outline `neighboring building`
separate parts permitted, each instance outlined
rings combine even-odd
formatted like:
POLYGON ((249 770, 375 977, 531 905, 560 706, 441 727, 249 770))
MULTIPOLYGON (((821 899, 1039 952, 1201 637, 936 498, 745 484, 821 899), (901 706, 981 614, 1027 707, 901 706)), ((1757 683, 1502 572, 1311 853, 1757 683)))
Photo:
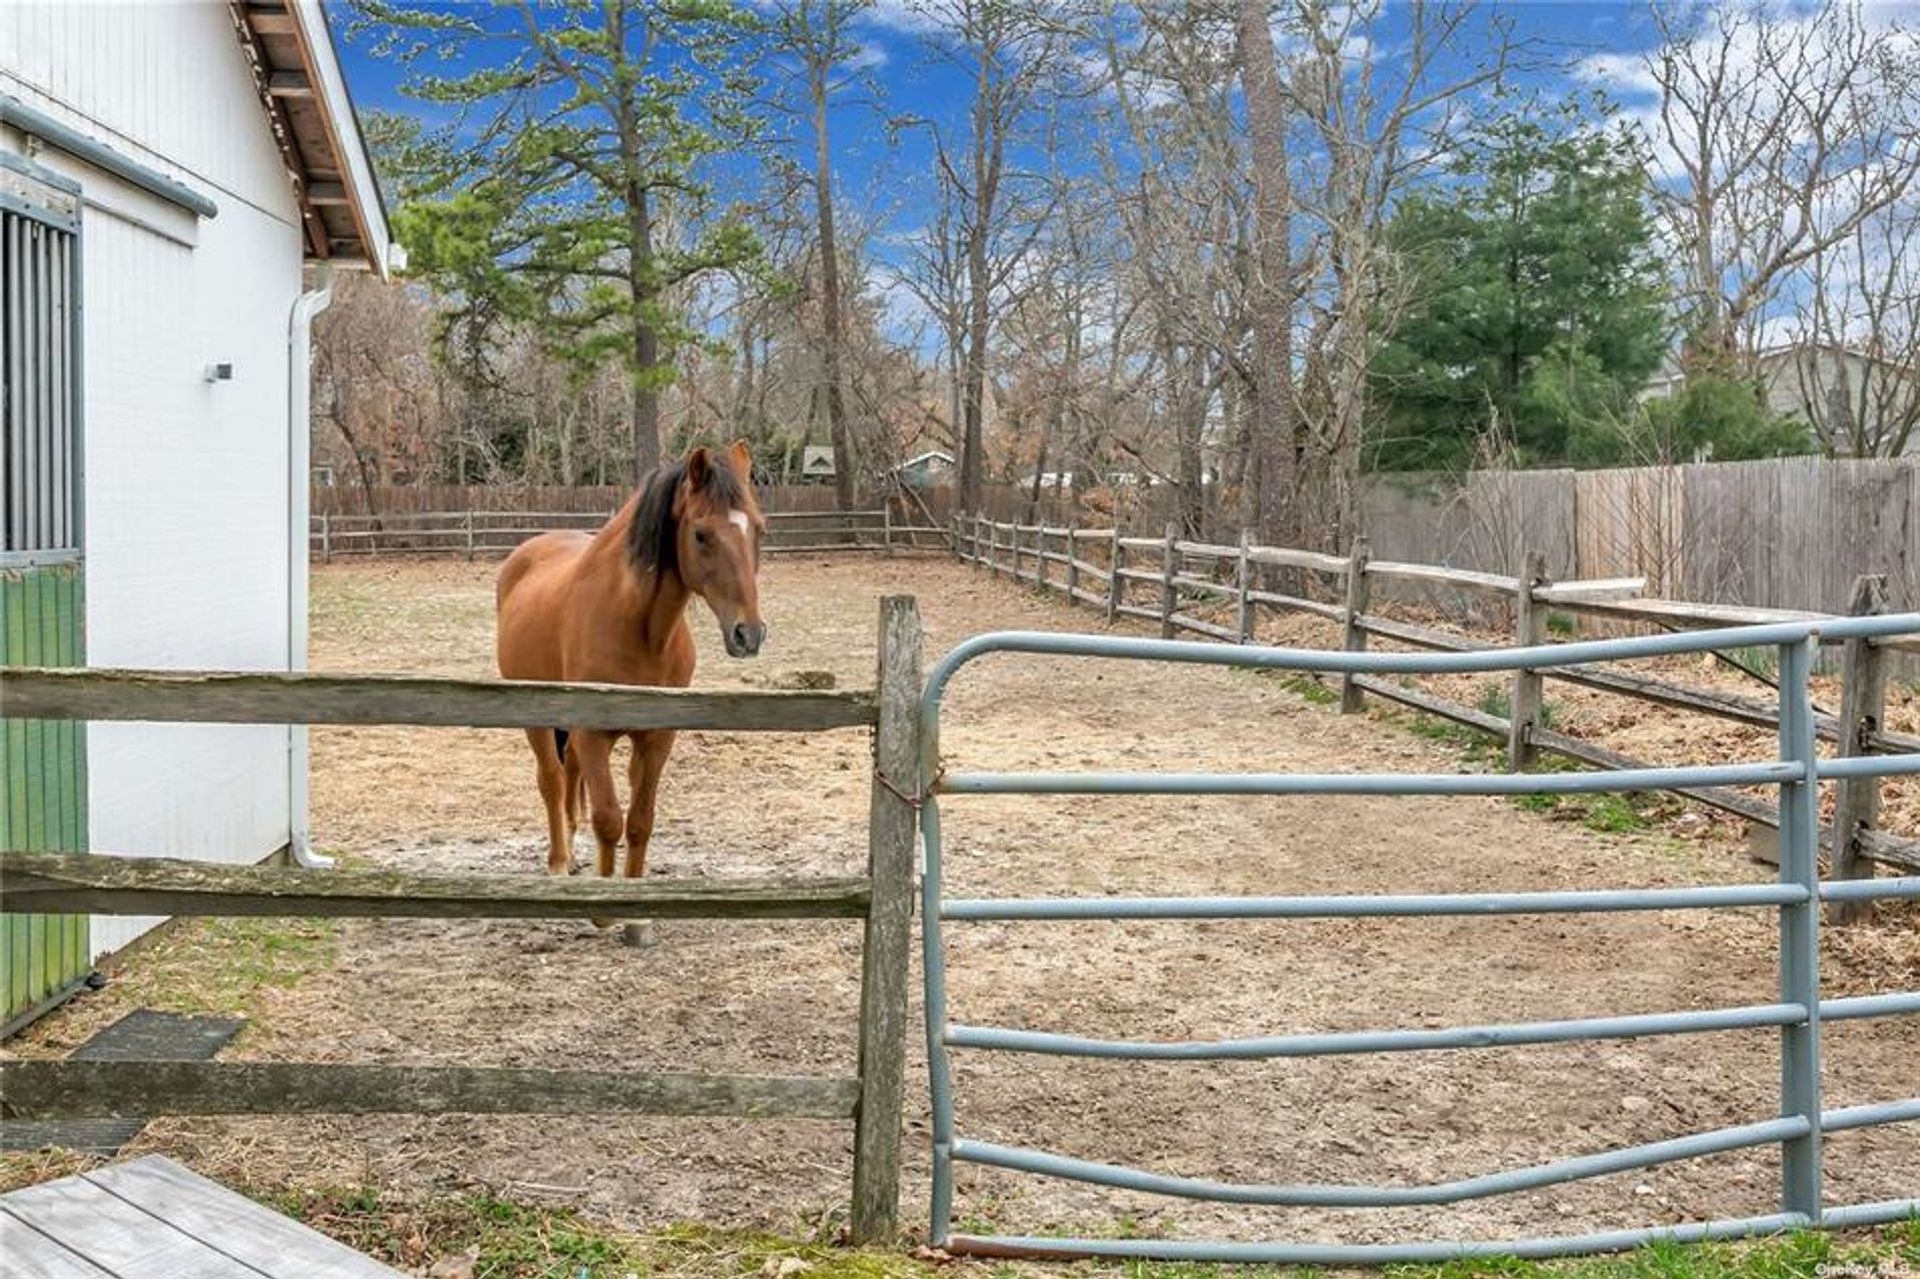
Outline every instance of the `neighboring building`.
MULTIPOLYGON (((1829 343, 1793 343, 1763 350, 1757 358, 1767 404, 1774 413, 1806 422, 1817 439, 1874 441, 1900 430, 1904 424, 1920 418, 1920 369, 1901 367, 1856 350, 1829 343)), ((1670 398, 1681 390, 1685 374, 1671 364, 1648 382, 1639 397, 1642 401, 1670 398)), ((1904 453, 1920 456, 1920 427, 1909 431, 1904 453)))
POLYGON ((907 460, 894 470, 895 475, 904 487, 921 489, 941 487, 952 483, 955 476, 955 459, 951 454, 938 450, 930 450, 907 460))
POLYGON ((801 469, 802 482, 822 482, 834 480, 837 473, 832 446, 816 445, 805 445, 803 449, 801 469))
MULTIPOLYGON (((326 305, 330 263, 386 270, 391 246, 378 194, 319 2, 86 6, 49 1, 0 5, 0 196, 10 337, 6 357, 4 607, 5 662, 135 667, 282 670, 306 665, 309 319, 326 305), (314 291, 302 283, 305 264, 319 263, 314 291)), ((8 846, 255 862, 288 848, 305 853, 305 730, 269 727, 103 723, 90 727, 7 725, 8 846)), ((157 920, 4 916, 5 1022, 16 1021, 72 988, 96 955, 122 947, 157 920)))

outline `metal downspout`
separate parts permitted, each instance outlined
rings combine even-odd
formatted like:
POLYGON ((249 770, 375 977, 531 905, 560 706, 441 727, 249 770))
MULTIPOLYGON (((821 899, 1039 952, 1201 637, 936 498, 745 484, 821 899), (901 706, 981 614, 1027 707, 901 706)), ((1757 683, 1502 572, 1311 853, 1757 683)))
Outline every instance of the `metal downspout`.
MULTIPOLYGON (((300 295, 292 306, 289 329, 289 439, 287 555, 288 583, 288 670, 304 671, 308 664, 309 636, 308 630, 311 419, 310 409, 311 329, 313 319, 332 302, 333 266, 323 262, 316 267, 315 288, 300 295)), ((309 731, 306 725, 289 726, 289 851, 297 866, 320 869, 332 868, 334 859, 312 852, 309 818, 309 731)))

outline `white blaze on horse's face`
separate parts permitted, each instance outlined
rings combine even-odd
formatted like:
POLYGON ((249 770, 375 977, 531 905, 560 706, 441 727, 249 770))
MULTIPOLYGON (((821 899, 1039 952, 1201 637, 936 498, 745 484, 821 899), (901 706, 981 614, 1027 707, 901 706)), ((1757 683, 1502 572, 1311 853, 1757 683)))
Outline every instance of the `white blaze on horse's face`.
POLYGON ((765 527, 751 490, 751 456, 744 442, 738 442, 722 455, 700 446, 689 454, 674 502, 681 576, 688 589, 706 600, 719 624, 727 655, 740 658, 756 655, 767 631, 758 604, 759 539, 765 527))

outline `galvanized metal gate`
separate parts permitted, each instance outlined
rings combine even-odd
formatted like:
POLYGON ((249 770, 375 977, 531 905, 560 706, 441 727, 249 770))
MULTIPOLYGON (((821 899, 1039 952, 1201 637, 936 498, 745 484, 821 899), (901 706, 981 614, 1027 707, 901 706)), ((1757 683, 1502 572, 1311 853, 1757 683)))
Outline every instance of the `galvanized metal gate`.
MULTIPOLYGON (((0 416, 0 486, 6 501, 0 545, 0 663, 53 666, 84 664, 81 478, 80 202, 78 186, 18 157, 0 152, 0 370, 4 370, 4 404, 0 416)), ((71 722, 6 720, 0 740, 0 836, 9 850, 80 852, 87 848, 85 725, 71 722)), ((0 916, 0 1028, 13 1025, 61 996, 87 975, 90 959, 87 917, 66 915, 0 916)))
POLYGON ((1453 654, 1339 653, 1066 634, 1010 632, 977 636, 954 649, 932 672, 922 702, 923 948, 933 1132, 932 1242, 952 1251, 988 1255, 1090 1255, 1333 1266, 1438 1261, 1484 1255, 1554 1256, 1625 1248, 1656 1240, 1726 1239, 1798 1227, 1875 1225, 1920 1214, 1920 1197, 1842 1206, 1822 1204, 1822 1134, 1920 1119, 1920 1095, 1837 1109, 1821 1107, 1819 1060, 1823 1022, 1920 1013, 1920 991, 1850 998, 1821 998, 1818 942, 1821 902, 1920 897, 1920 877, 1824 882, 1818 879, 1817 782, 1837 778, 1920 773, 1920 754, 1818 760, 1808 683, 1817 640, 1920 632, 1919 613, 1453 654), (1778 1115, 1743 1125, 1426 1186, 1248 1185, 1174 1176, 969 1139, 957 1133, 950 1053, 969 1049, 1137 1060, 1219 1060, 1475 1048, 1679 1034, 1754 1027, 1779 1027, 1782 1077, 1778 1115), (1294 1034, 1180 1042, 1115 1040, 949 1022, 944 928, 971 921, 1306 919, 1655 911, 1760 906, 1779 911, 1780 994, 1777 1002, 1739 1007, 1436 1029, 1294 1034), (986 653, 1015 653, 1171 662, 1306 672, 1401 674, 1510 671, 1753 646, 1777 646, 1780 654, 1780 745, 1778 762, 1548 775, 1057 773, 943 773, 938 764, 942 696, 959 668, 986 653), (1779 882, 1711 887, 1391 896, 947 899, 943 890, 942 797, 973 794, 1084 795, 1480 795, 1622 791, 1771 784, 1780 790, 1781 858, 1779 882), (952 1231, 954 1164, 965 1162, 1175 1197, 1255 1205, 1348 1208, 1443 1204, 1563 1183, 1772 1143, 1783 1150, 1779 1211, 1759 1216, 1580 1235, 1491 1241, 1411 1240, 1387 1245, 958 1235, 952 1231))

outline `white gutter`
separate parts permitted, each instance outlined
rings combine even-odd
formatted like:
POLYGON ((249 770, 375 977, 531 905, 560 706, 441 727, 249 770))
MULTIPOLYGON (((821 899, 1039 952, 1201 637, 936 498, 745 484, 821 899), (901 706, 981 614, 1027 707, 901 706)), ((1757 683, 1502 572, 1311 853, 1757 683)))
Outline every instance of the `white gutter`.
MULTIPOLYGON (((289 329, 289 440, 287 556, 288 582, 288 671, 306 670, 309 657, 308 605, 309 591, 311 415, 310 411, 311 333, 312 319, 331 305, 333 267, 324 261, 315 267, 315 289, 301 294, 292 305, 289 329)), ((334 859, 312 853, 309 814, 309 731, 305 725, 289 726, 289 849, 295 864, 310 868, 332 868, 334 859)))

